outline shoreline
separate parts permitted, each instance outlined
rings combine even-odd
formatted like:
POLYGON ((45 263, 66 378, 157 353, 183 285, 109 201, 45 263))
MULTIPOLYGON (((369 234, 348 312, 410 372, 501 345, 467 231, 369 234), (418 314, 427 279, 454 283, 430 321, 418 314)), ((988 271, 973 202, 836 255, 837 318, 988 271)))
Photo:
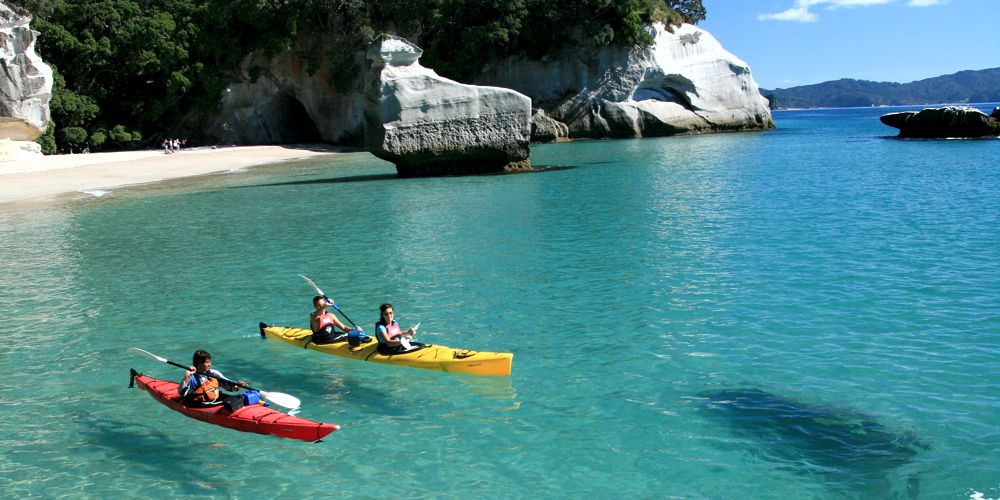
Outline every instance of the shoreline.
POLYGON ((24 206, 48 205, 69 199, 90 197, 100 192, 131 186, 202 175, 267 164, 353 151, 324 144, 293 144, 295 145, 238 146, 215 148, 192 148, 169 154, 157 150, 41 156, 37 159, 0 162, 0 210, 24 206))

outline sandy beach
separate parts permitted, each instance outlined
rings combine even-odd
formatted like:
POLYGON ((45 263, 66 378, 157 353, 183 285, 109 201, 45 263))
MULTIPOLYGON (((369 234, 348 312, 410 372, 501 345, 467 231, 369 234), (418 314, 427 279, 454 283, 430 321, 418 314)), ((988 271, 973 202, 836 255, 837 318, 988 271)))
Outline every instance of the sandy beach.
POLYGON ((74 197, 92 196, 88 192, 178 178, 195 176, 270 163, 332 154, 342 150, 326 145, 264 146, 248 146, 217 148, 191 148, 170 155, 158 150, 44 156, 32 160, 0 162, 0 209, 27 204, 43 204, 74 197))

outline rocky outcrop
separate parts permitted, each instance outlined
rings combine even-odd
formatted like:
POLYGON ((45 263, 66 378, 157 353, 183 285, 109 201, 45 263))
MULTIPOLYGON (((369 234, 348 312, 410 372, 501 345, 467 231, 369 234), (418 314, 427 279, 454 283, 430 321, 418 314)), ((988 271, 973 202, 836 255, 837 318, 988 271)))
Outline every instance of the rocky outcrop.
POLYGON ((964 106, 949 106, 941 108, 928 108, 918 112, 914 111, 884 114, 879 119, 885 124, 899 129, 899 137, 910 138, 963 138, 986 137, 1000 137, 1000 108, 996 108, 990 116, 975 108, 964 106))
POLYGON ((565 124, 546 115, 544 109, 539 109, 531 116, 531 137, 533 142, 550 142, 562 139, 568 138, 569 134, 568 128, 565 124))
MULTIPOLYGON (((534 110, 530 120, 530 140, 545 142, 569 138, 632 137, 723 131, 760 130, 774 127, 768 106, 746 64, 725 50, 709 33, 689 24, 674 28, 673 33, 659 24, 650 27, 656 43, 650 47, 608 47, 600 50, 567 48, 560 58, 542 61, 513 58, 490 63, 473 84, 511 89, 529 97, 534 110)), ((241 77, 224 91, 220 116, 211 132, 223 142, 246 143, 303 142, 314 138, 335 144, 357 146, 363 143, 365 123, 379 124, 372 131, 396 121, 389 115, 365 119, 365 109, 371 110, 370 98, 364 96, 365 78, 360 72, 349 85, 332 85, 333 76, 358 71, 321 60, 319 71, 309 74, 301 57, 286 53, 267 60, 258 54, 244 60, 241 77)), ((415 109, 399 110, 400 116, 413 123, 428 121, 441 110, 461 110, 463 106, 450 99, 434 112, 430 110, 436 92, 462 88, 461 84, 434 75, 438 90, 423 89, 428 100, 415 109)), ((392 162, 403 157, 392 150, 404 145, 382 146, 384 131, 377 131, 367 144, 392 162)), ((444 166, 455 153, 428 149, 425 167, 439 158, 444 166)), ((480 132, 470 130, 462 140, 472 140, 465 148, 468 154, 483 148, 479 138, 467 134, 480 132)), ((430 72, 417 63, 411 68, 389 65, 391 71, 430 72)), ((484 164, 490 166, 520 154, 505 153, 484 164)), ((358 53, 353 64, 367 66, 364 53, 358 53)), ((390 129, 389 137, 404 135, 399 129, 390 129)), ((410 148, 416 141, 432 139, 424 136, 406 142, 410 148)), ((479 108, 489 113, 492 103, 479 108)), ((418 76, 412 82, 430 77, 418 76)))
MULTIPOLYGON (((361 144, 363 127, 363 100, 359 91, 362 80, 360 73, 344 91, 338 91, 333 83, 334 75, 349 70, 333 66, 329 61, 322 61, 318 70, 311 73, 305 70, 306 64, 297 54, 285 53, 272 58, 266 58, 259 54, 250 55, 242 62, 240 76, 223 91, 220 101, 220 112, 207 133, 223 144, 274 144, 324 141, 341 145, 357 146, 361 144)), ((362 67, 364 54, 358 54, 358 67, 362 67)))
POLYGON ((0 2, 0 68, 2 72, 0 76, 0 160, 12 160, 41 155, 40 146, 33 141, 45 132, 50 120, 49 107, 53 82, 53 70, 33 51, 38 32, 29 29, 30 16, 18 14, 0 2))
POLYGON ((544 112, 545 118, 533 119, 536 124, 533 140, 542 141, 551 140, 554 129, 550 119, 564 124, 568 138, 635 137, 723 131, 758 130, 774 127, 766 99, 761 96, 747 64, 725 50, 711 34, 692 25, 685 24, 670 31, 660 24, 651 26, 655 44, 649 47, 607 47, 595 53, 591 50, 568 50, 564 56, 552 61, 509 59, 490 66, 476 82, 512 88, 531 97, 536 110, 544 112))
POLYGON ((371 64, 365 87, 365 147, 374 155, 394 163, 400 176, 413 176, 510 171, 529 168, 531 102, 528 97, 506 88, 466 85, 438 76, 433 70, 420 66, 421 49, 403 38, 386 35, 373 43, 367 54, 371 64))

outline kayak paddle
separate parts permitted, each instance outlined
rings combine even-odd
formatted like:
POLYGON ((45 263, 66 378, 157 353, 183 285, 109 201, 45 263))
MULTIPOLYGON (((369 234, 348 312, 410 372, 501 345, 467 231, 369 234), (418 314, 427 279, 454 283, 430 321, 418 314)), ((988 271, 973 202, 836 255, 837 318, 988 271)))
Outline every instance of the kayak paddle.
POLYGON ((357 325, 336 305, 334 301, 327 296, 313 281, 304 275, 300 275, 300 277, 304 278, 315 290, 318 294, 324 297, 332 307, 342 315, 349 322, 357 329, 357 325))
MULTIPOLYGON (((299 399, 289 394, 277 392, 268 392, 261 390, 255 389, 245 384, 241 386, 250 390, 256 390, 266 399, 278 405, 292 410, 297 409, 302 405, 299 399)), ((144 350, 138 348, 132 347, 128 351, 148 358, 154 360, 172 365, 186 370, 190 367, 166 359, 144 350)), ((208 376, 229 384, 240 386, 238 383, 224 378, 209 374, 208 376)))

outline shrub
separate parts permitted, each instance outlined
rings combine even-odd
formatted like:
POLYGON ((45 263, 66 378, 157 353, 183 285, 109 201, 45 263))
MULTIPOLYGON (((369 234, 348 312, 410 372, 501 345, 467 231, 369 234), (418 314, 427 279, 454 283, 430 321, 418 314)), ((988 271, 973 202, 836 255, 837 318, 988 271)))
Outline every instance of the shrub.
POLYGON ((86 141, 88 135, 85 129, 78 127, 65 127, 60 129, 59 134, 61 141, 70 146, 78 146, 82 144, 86 141))

